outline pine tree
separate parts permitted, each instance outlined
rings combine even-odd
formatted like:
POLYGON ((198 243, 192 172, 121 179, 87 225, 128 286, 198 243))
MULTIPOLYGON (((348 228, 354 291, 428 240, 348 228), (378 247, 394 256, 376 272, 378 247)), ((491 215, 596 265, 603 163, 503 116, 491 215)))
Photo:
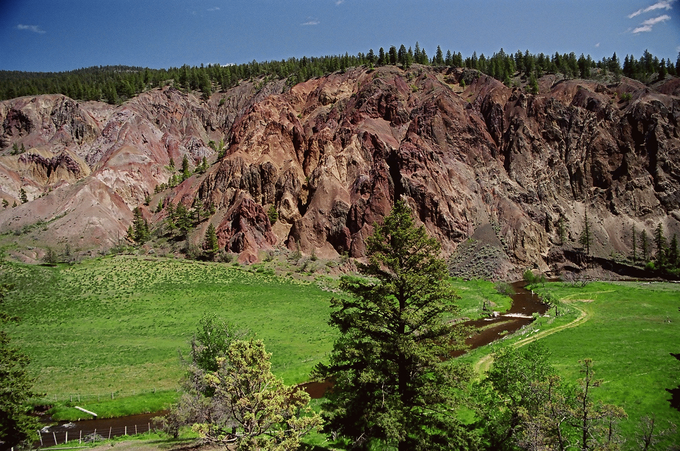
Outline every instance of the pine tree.
POLYGON ((183 181, 189 178, 191 174, 189 170, 189 163, 188 159, 186 155, 184 155, 182 163, 182 181, 183 181))
POLYGON ((437 46, 437 48, 436 53, 434 58, 434 62, 436 66, 443 66, 444 64, 444 59, 442 50, 440 46, 437 46))
POLYGON ((468 371, 457 362, 448 361, 451 352, 461 345, 463 338, 457 335, 453 322, 443 320, 457 314, 456 295, 450 286, 445 262, 439 256, 440 247, 436 240, 427 236, 424 227, 415 227, 411 211, 400 199, 382 225, 376 225, 374 234, 367 239, 368 265, 359 266, 366 279, 348 276, 342 278, 341 287, 351 295, 332 300, 331 324, 341 331, 330 357, 330 364, 319 364, 314 371, 320 377, 334 379, 335 385, 324 406, 327 430, 337 432, 354 440, 381 440, 401 450, 423 448, 438 441, 441 448, 452 446, 447 437, 457 440, 466 434, 452 412, 456 404, 449 396, 455 391, 454 386, 467 380, 468 371))
POLYGON ((143 217, 141 209, 137 206, 133 211, 134 218, 132 225, 128 229, 128 238, 138 244, 143 244, 150 239, 150 232, 149 228, 148 223, 143 217))
POLYGON ((590 222, 588 218, 587 209, 584 214, 584 227, 579 239, 579 243, 583 245, 585 249, 586 254, 589 255, 590 253, 592 241, 592 234, 590 222))
POLYGON ((663 268, 666 263, 666 239, 664 235, 662 222, 661 224, 660 222, 655 230, 654 237, 655 246, 657 250, 656 255, 656 260, 657 268, 663 268))
POLYGON ((386 60, 385 53, 384 49, 381 47, 380 46, 379 53, 377 64, 381 66, 386 64, 386 60))
POLYGON ((219 250, 219 245, 215 227, 211 222, 207 229, 203 245, 206 255, 209 260, 213 260, 215 256, 219 250))
POLYGON ((640 243, 642 253, 643 261, 646 262, 649 260, 649 244, 647 232, 644 228, 641 233, 640 237, 641 245, 640 243))
POLYGON ((560 240, 560 244, 563 245, 565 244, 567 236, 566 226, 564 218, 561 214, 560 217, 558 221, 558 232, 560 240))
POLYGON ((175 209, 174 220, 178 230, 182 233, 182 236, 186 239, 193 228, 193 224, 191 220, 191 215, 187 208, 180 202, 175 209))
POLYGON ((28 202, 28 199, 26 191, 25 192, 24 188, 21 188, 19 192, 20 201, 24 204, 28 202))

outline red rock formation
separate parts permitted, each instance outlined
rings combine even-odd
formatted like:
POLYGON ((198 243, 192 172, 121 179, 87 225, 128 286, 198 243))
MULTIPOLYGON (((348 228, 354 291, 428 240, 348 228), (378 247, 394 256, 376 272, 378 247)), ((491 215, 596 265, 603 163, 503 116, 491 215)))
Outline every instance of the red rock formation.
MULTIPOLYGON (((170 157, 178 167, 185 154, 195 166, 205 157, 212 162, 217 156, 207 143, 226 137, 227 155, 200 177, 195 176, 164 196, 189 204, 196 198, 215 204, 220 246, 256 259, 258 250, 283 245, 325 257, 346 253, 358 257, 365 253, 364 240, 398 197, 405 197, 424 226, 441 241, 447 255, 481 226, 491 224, 510 259, 519 267, 534 265, 545 268, 548 255, 558 247, 557 221, 566 218, 570 242, 577 242, 586 208, 591 221, 596 255, 630 254, 632 226, 650 231, 661 221, 669 233, 680 232, 680 163, 678 127, 680 112, 677 83, 672 80, 653 88, 625 78, 615 85, 546 76, 539 81, 540 91, 536 96, 470 70, 440 70, 416 65, 407 71, 392 66, 371 70, 358 68, 301 83, 286 92, 282 81, 258 91, 246 83, 227 93, 217 93, 207 103, 170 88, 151 91, 117 108, 93 103, 79 104, 57 95, 0 102, 0 143, 7 149, 17 141, 56 155, 65 150, 87 162, 93 173, 81 175, 83 183, 96 179, 127 203, 122 220, 159 184, 168 181, 170 157), (280 219, 272 229, 265 213, 274 204, 280 219)), ((0 162, 0 184, 5 198, 16 198, 23 184, 38 192, 55 181, 20 180, 14 162, 23 156, 5 157, 0 162)), ((0 213, 0 230, 10 228, 6 213, 0 213)), ((41 154, 47 162, 56 158, 41 154)))

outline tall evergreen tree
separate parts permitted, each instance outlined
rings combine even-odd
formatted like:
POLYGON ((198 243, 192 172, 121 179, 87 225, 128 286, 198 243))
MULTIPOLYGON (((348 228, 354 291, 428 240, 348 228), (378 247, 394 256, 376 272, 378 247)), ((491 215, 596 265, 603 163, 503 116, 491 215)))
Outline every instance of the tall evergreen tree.
POLYGON ((442 50, 440 46, 437 46, 437 48, 436 53, 434 58, 434 62, 436 66, 443 66, 444 64, 444 58, 442 50))
POLYGON ((654 242, 657 250, 656 255, 656 262, 658 267, 661 268, 665 266, 666 262, 666 239, 664 235, 662 223, 659 223, 655 230, 654 235, 654 242))
POLYGON ((203 247, 205 251, 206 257, 210 260, 214 260, 215 256, 219 250, 218 238, 217 238, 215 226, 211 223, 210 223, 207 230, 205 235, 203 247))
POLYGON ((143 244, 150 239, 150 232, 148 222, 143 217, 141 209, 137 206, 133 211, 134 218, 132 224, 128 230, 128 238, 138 244, 143 244))
POLYGON ((339 329, 340 337, 336 342, 328 365, 319 364, 314 372, 322 378, 333 378, 335 385, 325 404, 326 430, 338 432, 356 441, 378 439, 401 450, 436 449, 461 446, 459 442, 450 443, 450 437, 462 438, 466 435, 454 415, 449 415, 456 405, 452 398, 455 385, 466 381, 469 373, 462 363, 449 360, 450 353, 463 342, 447 319, 457 314, 456 295, 449 284, 445 262, 439 256, 440 247, 436 240, 427 236, 424 227, 416 228, 409 207, 400 199, 382 225, 376 225, 375 232, 367 241, 368 264, 360 266, 360 271, 371 279, 344 276, 340 285, 350 296, 332 300, 331 324, 339 329))
POLYGON ((395 46, 390 46, 389 53, 389 64, 394 65, 396 65, 398 60, 398 54, 397 50, 395 46))
POLYGON ((583 245, 585 250, 586 254, 590 254, 591 247, 592 241, 592 236, 591 225, 587 213, 587 209, 584 214, 584 226, 581 234, 579 239, 579 243, 583 245))
POLYGON ((189 169, 189 163, 188 159, 186 155, 184 155, 182 162, 182 180, 186 180, 187 179, 191 176, 191 173, 189 169))
POLYGON ((649 259, 649 242, 647 233, 645 229, 643 229, 640 235, 640 239, 641 243, 640 244, 642 253, 643 261, 647 262, 649 259))

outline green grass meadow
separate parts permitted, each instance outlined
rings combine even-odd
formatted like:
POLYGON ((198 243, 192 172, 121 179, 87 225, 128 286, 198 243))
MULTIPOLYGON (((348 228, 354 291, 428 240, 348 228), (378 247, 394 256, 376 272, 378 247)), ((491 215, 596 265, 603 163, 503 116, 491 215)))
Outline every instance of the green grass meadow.
MULTIPOLYGON (((263 340, 272 356, 273 371, 289 385, 306 381, 313 366, 324 359, 332 347, 336 332, 328 326, 330 300, 338 283, 337 278, 322 276, 307 281, 274 275, 273 266, 192 262, 187 260, 149 258, 130 256, 114 256, 88 260, 76 265, 42 266, 4 263, 0 272, 1 281, 16 287, 6 296, 5 309, 23 320, 15 326, 10 325, 9 331, 14 341, 32 360, 31 369, 36 378, 35 390, 45 393, 46 402, 57 406, 54 412, 58 418, 76 419, 84 415, 71 407, 78 405, 106 417, 159 410, 174 400, 183 371, 179 354, 187 355, 191 337, 204 313, 213 313, 263 340)), ((494 283, 481 281, 468 282, 452 281, 462 297, 459 301, 461 317, 479 317, 483 303, 491 303, 496 310, 509 309, 510 299, 495 292, 494 283)))
POLYGON ((630 419, 621 423, 622 432, 629 437, 638 429, 640 417, 654 415, 663 425, 671 422, 680 426, 680 412, 670 407, 671 394, 665 390, 680 387, 680 361, 670 355, 680 353, 680 284, 655 282, 626 282, 604 283, 589 283, 586 287, 576 287, 568 283, 550 283, 536 289, 541 293, 550 293, 564 304, 583 310, 587 315, 584 321, 576 327, 568 328, 542 338, 541 342, 550 350, 552 363, 565 380, 575 381, 580 377, 578 361, 587 358, 593 359, 596 378, 603 380, 602 385, 594 390, 594 395, 602 401, 622 406, 630 419))
MULTIPOLYGON (((130 256, 111 256, 88 260, 72 266, 62 265, 54 267, 3 263, 0 272, 0 282, 15 284, 15 289, 6 296, 4 310, 23 318, 19 324, 7 326, 14 343, 31 357, 36 390, 45 393, 49 404, 55 404, 57 417, 73 420, 84 415, 71 407, 77 405, 99 413, 102 418, 159 410, 174 400, 183 370, 178 353, 187 354, 191 337, 204 313, 213 313, 263 340, 272 356, 273 371, 289 385, 306 381, 313 366, 327 357, 337 333, 328 324, 329 302, 339 281, 326 275, 301 280, 295 276, 277 276, 271 266, 192 262, 187 260, 130 256)), ((553 364, 566 381, 574 382, 580 377, 578 360, 593 358, 597 377, 604 383, 594 391, 597 399, 624 407, 630 418, 620 424, 625 436, 632 437, 641 417, 653 414, 663 424, 680 422, 680 413, 670 407, 668 390, 680 386, 680 362, 670 354, 680 352, 680 284, 666 283, 594 283, 581 288, 569 283, 547 283, 533 289, 558 301, 559 316, 555 317, 554 309, 517 334, 463 356, 481 371, 490 364, 489 354, 500 346, 521 345, 539 339, 551 352, 553 364)), ((498 312, 510 308, 510 298, 497 293, 493 282, 452 280, 459 295, 460 317, 479 318, 483 303, 498 312)))
POLYGON ((274 276, 272 272, 260 269, 166 259, 159 260, 130 257, 106 257, 71 266, 52 267, 3 264, 2 281, 13 283, 16 288, 6 296, 5 309, 23 320, 8 329, 15 344, 30 356, 36 378, 36 389, 58 399, 80 395, 92 402, 136 394, 176 389, 183 370, 180 364, 179 353, 187 354, 191 337, 204 313, 213 313, 263 340, 272 355, 273 371, 289 384, 305 382, 311 369, 332 347, 334 332, 327 324, 331 294, 321 289, 319 284, 274 276))

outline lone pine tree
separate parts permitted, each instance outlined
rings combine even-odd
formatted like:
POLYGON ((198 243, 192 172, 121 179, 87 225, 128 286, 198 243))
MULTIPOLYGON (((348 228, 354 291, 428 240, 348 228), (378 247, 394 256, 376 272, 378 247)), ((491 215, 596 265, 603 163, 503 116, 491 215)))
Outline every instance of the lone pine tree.
POLYGON ((449 360, 452 351, 461 348, 462 338, 449 320, 459 311, 456 305, 457 296, 449 284, 445 262, 439 257, 440 243, 428 236, 423 226, 416 227, 409 208, 404 201, 398 201, 390 214, 367 240, 368 264, 360 266, 360 272, 368 278, 344 276, 340 285, 350 296, 333 299, 330 324, 339 329, 340 337, 336 342, 328 364, 319 364, 314 371, 318 377, 334 379, 335 385, 324 406, 327 431, 346 436, 359 443, 377 439, 400 450, 437 449, 458 445, 460 437, 465 435, 457 419, 449 413, 455 408, 454 388, 468 379, 470 371, 462 363, 449 360))

